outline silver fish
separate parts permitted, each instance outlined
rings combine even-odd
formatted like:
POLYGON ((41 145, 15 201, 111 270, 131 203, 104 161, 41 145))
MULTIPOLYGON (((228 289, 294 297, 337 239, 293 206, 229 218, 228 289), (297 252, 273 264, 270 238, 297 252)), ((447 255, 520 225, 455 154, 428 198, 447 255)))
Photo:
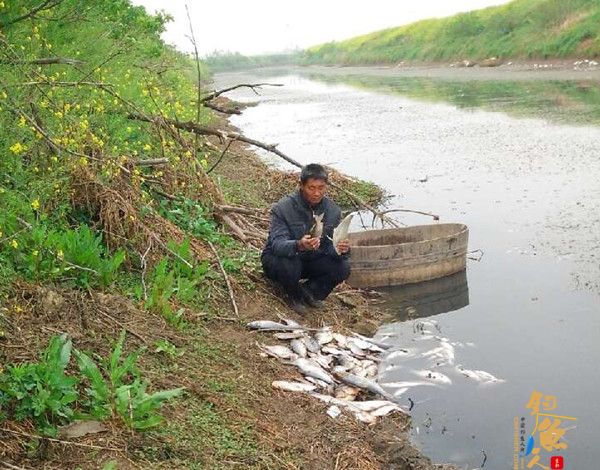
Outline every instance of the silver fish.
POLYGON ((310 392, 316 390, 317 386, 304 383, 289 381, 273 381, 272 384, 273 388, 274 388, 286 391, 295 392, 310 392))
POLYGON ((337 333, 333 333, 333 337, 340 347, 345 348, 347 343, 347 337, 341 334, 337 333))
POLYGON ((353 213, 351 213, 346 216, 334 230, 332 240, 333 245, 336 251, 336 253, 340 254, 338 250, 337 246, 340 241, 348 239, 348 233, 350 224, 353 217, 353 213))
POLYGON ((328 369, 331 367, 331 363, 333 359, 331 356, 326 356, 319 354, 309 353, 309 357, 323 368, 328 369))
POLYGON ((387 350, 391 348, 393 346, 382 343, 373 339, 374 338, 369 338, 364 336, 357 333, 351 333, 357 338, 358 338, 375 346, 378 348, 377 352, 382 352, 379 350, 387 350))
POLYGON ((333 384, 334 380, 332 376, 325 371, 317 364, 310 360, 303 358, 299 358, 292 362, 303 375, 317 379, 327 383, 328 384, 333 384))
POLYGON ((332 393, 333 391, 333 385, 329 384, 322 380, 317 379, 309 376, 305 376, 304 379, 308 382, 317 386, 320 388, 325 389, 328 393, 332 393))
POLYGON ((408 388, 418 386, 438 386, 437 384, 429 382, 421 381, 400 381, 398 382, 392 382, 382 383, 381 385, 387 388, 408 388))
POLYGON ((323 353, 328 354, 335 356, 340 356, 345 354, 345 352, 340 349, 330 346, 323 346, 322 351, 323 353))
POLYGON ((298 327, 291 326, 276 322, 267 320, 261 320, 249 322, 246 326, 250 329, 262 331, 291 331, 298 330, 298 327))
POLYGON ((352 374, 347 373, 345 374, 338 374, 337 377, 343 382, 349 385, 357 387, 371 392, 379 395, 389 400, 394 398, 388 393, 378 384, 374 381, 364 378, 356 376, 352 374))
POLYGON ((424 379, 430 380, 437 383, 451 385, 452 381, 449 377, 442 373, 429 370, 416 370, 412 372, 424 379))
POLYGON ((456 367, 457 371, 458 371, 467 377, 475 380, 479 382, 483 385, 488 385, 494 383, 502 383, 506 381, 504 379, 500 379, 485 371, 481 370, 470 370, 462 368, 460 365, 456 367))
POLYGON ((311 235, 311 237, 317 238, 321 238, 323 233, 323 221, 324 213, 317 215, 313 213, 313 217, 314 221, 309 231, 309 235, 311 235))
POLYGON ((311 336, 305 336, 303 339, 305 345, 308 350, 309 351, 313 353, 319 353, 320 351, 320 345, 316 339, 311 336))
POLYGON ((314 336, 316 340, 321 346, 326 344, 332 341, 333 340, 333 336, 330 330, 328 329, 324 329, 314 334, 314 336))
POLYGON ((294 332, 286 333, 288 332, 280 333, 276 333, 275 332, 274 337, 281 340, 291 340, 303 337, 306 334, 302 331, 292 331, 294 332))
POLYGON ((298 355, 288 348, 286 346, 278 345, 269 346, 267 345, 257 343, 258 347, 264 352, 269 355, 281 359, 287 359, 294 360, 298 358, 298 355))
POLYGON ((304 357, 303 358, 307 356, 307 349, 302 339, 296 339, 298 338, 291 340, 290 345, 291 349, 300 357, 304 357))

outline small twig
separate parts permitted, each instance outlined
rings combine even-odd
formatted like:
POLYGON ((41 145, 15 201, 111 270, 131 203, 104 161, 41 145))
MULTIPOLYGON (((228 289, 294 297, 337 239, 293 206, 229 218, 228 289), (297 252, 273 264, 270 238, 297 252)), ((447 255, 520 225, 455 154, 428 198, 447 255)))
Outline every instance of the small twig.
POLYGON ((8 429, 4 428, 0 428, 0 432, 5 432, 26 437, 45 440, 58 443, 88 448, 103 450, 107 450, 121 452, 124 450, 112 447, 107 447, 81 443, 77 442, 67 441, 54 438, 47 437, 21 432, 15 431, 8 429))
POLYGON ((480 468, 483 468, 487 460, 487 455, 485 451, 485 450, 480 451, 482 452, 483 456, 483 460, 480 466, 480 468))
POLYGON ((16 466, 4 461, 0 461, 0 465, 4 466, 3 467, 3 468, 13 470, 28 470, 24 467, 20 467, 16 466))
POLYGON ((151 248, 151 244, 150 243, 147 249, 143 255, 142 256, 140 252, 140 262, 142 271, 141 276, 141 281, 143 289, 144 302, 145 301, 147 301, 147 288, 146 284, 145 279, 147 268, 147 263, 146 258, 151 248))
POLYGON ((161 247, 177 258, 185 264, 191 269, 195 268, 192 264, 177 253, 170 249, 156 234, 152 233, 152 237, 158 242, 161 247))
POLYGON ((97 306, 95 306, 96 311, 110 320, 132 335, 137 338, 144 344, 148 347, 148 343, 146 339, 134 331, 129 328, 106 312, 105 312, 97 306))
POLYGON ((484 254, 483 250, 479 249, 477 249, 467 253, 467 255, 472 254, 478 253, 481 254, 477 257, 473 256, 467 256, 468 259, 480 262, 484 255, 484 254))
POLYGON ((139 160, 133 163, 137 166, 157 166, 164 165, 169 163, 169 159, 167 158, 155 158, 153 159, 139 160))
POLYGON ((223 158, 225 154, 231 145, 235 140, 236 139, 232 139, 231 141, 230 139, 227 145, 223 150, 219 158, 218 159, 206 172, 208 174, 213 171, 223 158))
POLYGON ((226 282, 229 294, 235 315, 239 318, 239 313, 237 305, 235 299, 232 287, 228 276, 224 268, 221 260, 216 249, 211 241, 207 241, 216 258, 219 265, 221 271, 226 282))

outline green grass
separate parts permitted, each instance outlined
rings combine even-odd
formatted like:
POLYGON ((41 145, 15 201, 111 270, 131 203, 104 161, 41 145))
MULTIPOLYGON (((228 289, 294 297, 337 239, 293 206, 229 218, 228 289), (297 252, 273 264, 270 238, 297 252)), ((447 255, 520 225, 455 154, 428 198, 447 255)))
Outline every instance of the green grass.
POLYGON ((335 64, 357 64, 396 63, 402 61, 444 61, 470 59, 475 60, 492 57, 529 59, 536 58, 546 59, 561 57, 595 57, 600 55, 600 4, 595 0, 515 0, 508 4, 460 14, 446 18, 425 20, 403 26, 380 31, 338 42, 332 42, 312 47, 305 51, 302 62, 308 64, 318 63, 335 64))

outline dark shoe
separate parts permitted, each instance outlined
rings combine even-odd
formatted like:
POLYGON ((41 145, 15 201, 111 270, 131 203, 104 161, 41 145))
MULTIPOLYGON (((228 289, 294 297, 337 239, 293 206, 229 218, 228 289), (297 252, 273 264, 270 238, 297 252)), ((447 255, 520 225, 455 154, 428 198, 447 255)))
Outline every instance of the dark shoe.
POLYGON ((301 299, 291 299, 289 304, 290 306, 293 310, 301 315, 304 315, 308 313, 308 311, 307 307, 301 299))
POLYGON ((315 299, 312 293, 313 292, 310 292, 309 288, 305 286, 301 286, 300 288, 302 292, 304 302, 310 306, 310 307, 318 309, 323 307, 324 306, 324 302, 320 300, 315 299))

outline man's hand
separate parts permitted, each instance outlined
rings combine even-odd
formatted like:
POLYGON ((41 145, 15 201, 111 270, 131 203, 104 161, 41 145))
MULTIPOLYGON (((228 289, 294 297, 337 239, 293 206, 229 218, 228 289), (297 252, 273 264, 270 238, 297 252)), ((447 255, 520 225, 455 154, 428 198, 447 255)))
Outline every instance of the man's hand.
POLYGON ((304 251, 315 250, 319 248, 320 244, 320 238, 315 237, 311 237, 311 236, 307 234, 302 237, 298 242, 298 247, 299 251, 304 251))
POLYGON ((349 240, 345 239, 347 240, 341 240, 337 245, 337 250, 340 255, 343 254, 347 253, 350 249, 350 247, 349 240))

